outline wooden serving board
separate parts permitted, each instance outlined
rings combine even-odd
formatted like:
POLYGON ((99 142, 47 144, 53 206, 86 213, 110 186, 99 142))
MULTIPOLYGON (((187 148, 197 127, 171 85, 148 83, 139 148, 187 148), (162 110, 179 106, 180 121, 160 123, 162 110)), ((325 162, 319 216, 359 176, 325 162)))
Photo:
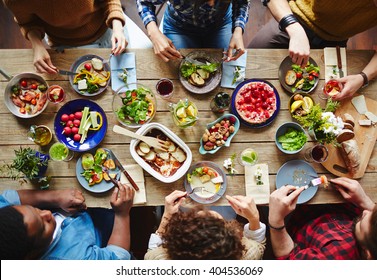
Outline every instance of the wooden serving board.
MULTIPOLYGON (((361 119, 366 119, 367 116, 359 114, 351 102, 351 98, 347 100, 343 101, 335 113, 336 116, 342 117, 344 113, 348 113, 353 116, 355 123, 354 131, 355 133, 355 139, 358 145, 361 160, 359 170, 353 175, 348 172, 341 153, 341 149, 337 148, 332 145, 326 145, 329 151, 329 158, 324 162, 322 164, 328 171, 335 175, 356 179, 363 177, 377 138, 377 126, 360 126, 358 122, 361 119)), ((369 98, 365 97, 368 111, 372 112, 377 115, 377 101, 369 98)))

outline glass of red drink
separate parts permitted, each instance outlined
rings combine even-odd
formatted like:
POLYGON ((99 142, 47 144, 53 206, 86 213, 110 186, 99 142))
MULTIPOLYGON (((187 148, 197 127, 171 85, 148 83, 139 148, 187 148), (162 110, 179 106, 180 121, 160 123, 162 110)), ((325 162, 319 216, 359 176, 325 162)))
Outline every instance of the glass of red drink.
POLYGON ((342 83, 337 80, 333 79, 329 79, 325 84, 322 92, 319 92, 319 97, 322 99, 326 99, 331 98, 334 96, 335 96, 342 91, 343 87, 342 83))
POLYGON ((61 102, 65 99, 66 95, 64 90, 61 86, 57 85, 53 85, 48 88, 47 93, 48 100, 53 103, 57 104, 61 102))
POLYGON ((320 144, 318 144, 314 146, 307 149, 306 150, 304 156, 306 161, 311 162, 315 162, 319 163, 324 162, 327 160, 328 156, 328 150, 325 145, 320 144))
POLYGON ((169 79, 165 78, 161 78, 156 85, 156 89, 158 96, 159 94, 161 98, 166 99, 170 99, 173 94, 174 86, 173 82, 169 79))

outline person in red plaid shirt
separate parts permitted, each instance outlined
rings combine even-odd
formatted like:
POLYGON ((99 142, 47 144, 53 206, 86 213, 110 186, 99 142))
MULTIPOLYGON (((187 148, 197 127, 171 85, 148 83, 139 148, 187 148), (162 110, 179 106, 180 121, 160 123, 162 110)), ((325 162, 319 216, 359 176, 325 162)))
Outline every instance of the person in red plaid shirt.
POLYGON ((349 203, 340 207, 332 205, 320 205, 322 211, 313 211, 313 206, 304 205, 299 212, 295 211, 297 200, 304 187, 297 188, 289 185, 277 189, 270 195, 268 220, 269 220, 270 235, 273 253, 277 259, 355 259, 377 259, 377 205, 366 194, 360 184, 356 181, 348 178, 342 177, 330 180, 332 184, 349 203), (285 219, 291 212, 293 212, 286 227, 285 219))

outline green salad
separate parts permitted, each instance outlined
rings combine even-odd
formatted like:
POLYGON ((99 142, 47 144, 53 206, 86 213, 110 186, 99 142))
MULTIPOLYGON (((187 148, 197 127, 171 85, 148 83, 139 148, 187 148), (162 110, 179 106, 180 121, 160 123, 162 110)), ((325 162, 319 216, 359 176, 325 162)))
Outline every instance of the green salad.
POLYGON ((291 127, 289 127, 284 134, 278 137, 278 142, 282 144, 282 148, 285 150, 290 151, 295 151, 300 149, 307 141, 307 137, 305 133, 301 131, 299 131, 291 127))
POLYGON ((123 106, 116 110, 116 114, 119 119, 123 122, 127 124, 135 123, 139 124, 143 124, 150 119, 153 115, 155 110, 153 102, 154 101, 150 98, 154 96, 149 89, 142 87, 138 87, 140 88, 129 90, 119 95, 122 100, 123 106))

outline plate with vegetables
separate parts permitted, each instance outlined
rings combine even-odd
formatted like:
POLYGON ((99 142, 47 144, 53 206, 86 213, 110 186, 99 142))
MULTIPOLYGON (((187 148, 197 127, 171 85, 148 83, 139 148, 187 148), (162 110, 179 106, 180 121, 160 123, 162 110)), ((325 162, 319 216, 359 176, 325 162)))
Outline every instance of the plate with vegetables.
POLYGON ((82 95, 87 96, 94 96, 100 94, 105 91, 110 81, 110 68, 109 64, 103 62, 104 59, 96 55, 89 54, 78 58, 71 66, 70 71, 78 74, 74 76, 70 74, 69 78, 71 85, 76 92, 82 95))
POLYGON ((82 152, 90 150, 96 147, 103 139, 107 131, 107 124, 108 126, 106 115, 102 108, 94 102, 84 99, 75 99, 66 103, 60 108, 55 117, 54 124, 55 134, 59 141, 67 145, 68 149, 78 152, 82 152))
POLYGON ((114 185, 109 177, 110 176, 115 179, 119 180, 120 176, 119 169, 115 165, 114 159, 111 158, 111 154, 108 149, 103 148, 100 148, 84 153, 78 160, 76 164, 76 176, 78 180, 82 187, 91 192, 98 193, 106 192, 114 187, 114 185), (104 166, 108 170, 108 174, 102 170, 104 166))
POLYGON ((203 161, 195 164, 191 166, 186 174, 185 180, 184 182, 186 191, 193 200, 200 203, 204 204, 208 204, 213 203, 220 199, 225 193, 227 184, 226 175, 222 169, 216 164, 212 162, 207 161, 203 161))
POLYGON ((150 122, 153 118, 156 112, 156 103, 157 105, 155 94, 148 88, 142 85, 137 83, 138 84, 128 84, 117 91, 113 98, 112 107, 114 113, 120 123, 127 127, 133 128, 137 128, 145 124, 150 122))
POLYGON ((46 81, 40 76, 36 74, 32 73, 23 73, 15 76, 9 81, 5 90, 4 95, 4 102, 7 107, 11 113, 18 117, 23 118, 31 118, 37 116, 43 112, 47 106, 47 91, 48 85, 46 81))
POLYGON ((313 91, 316 87, 319 81, 320 70, 316 62, 310 57, 306 67, 302 68, 299 65, 293 64, 291 58, 287 56, 280 65, 278 74, 281 85, 290 93, 309 93, 313 91))
POLYGON ((180 64, 179 69, 179 77, 182 84, 187 90, 193 93, 200 94, 204 94, 210 92, 216 88, 220 84, 221 78, 221 64, 218 60, 211 56, 207 53, 203 51, 195 51, 190 53, 185 57, 180 64))

